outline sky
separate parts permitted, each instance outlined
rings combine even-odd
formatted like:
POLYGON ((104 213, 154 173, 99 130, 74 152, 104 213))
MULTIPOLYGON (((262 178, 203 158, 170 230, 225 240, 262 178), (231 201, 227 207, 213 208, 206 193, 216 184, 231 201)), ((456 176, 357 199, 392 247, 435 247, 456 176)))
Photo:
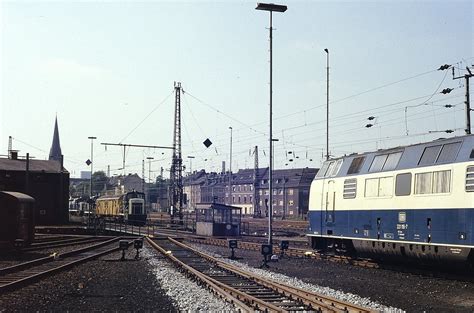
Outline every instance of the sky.
MULTIPOLYGON (((110 169, 110 174, 135 173, 142 175, 142 166, 145 159, 145 178, 154 179, 164 168, 164 176, 168 178, 172 152, 168 149, 128 148, 123 169, 123 149, 118 146, 106 146, 101 143, 121 143, 139 145, 173 146, 175 100, 174 83, 181 82, 182 154, 186 172, 202 169, 219 172, 225 160, 228 167, 230 156, 230 140, 232 135, 232 170, 254 167, 253 147, 258 146, 259 166, 266 167, 269 163, 269 13, 255 10, 256 3, 248 1, 197 1, 0 1, 0 155, 7 155, 9 135, 13 137, 13 147, 22 156, 28 153, 38 159, 47 159, 51 145, 55 119, 57 115, 64 165, 74 178, 91 168, 84 162, 92 157, 90 136, 98 137, 93 143, 94 171, 110 169), (201 143, 208 138, 213 142, 208 149, 201 143)), ((298 1, 276 2, 288 6, 286 13, 273 13, 273 105, 274 168, 320 167, 326 153, 326 73, 328 60, 324 48, 329 49, 329 154, 333 157, 432 140, 438 138, 464 135, 465 121, 464 100, 465 88, 463 79, 453 80, 452 72, 436 70, 443 64, 453 65, 456 77, 464 75, 466 66, 474 65, 474 2, 467 1, 298 1), (450 94, 439 93, 445 88, 454 88, 450 94)))

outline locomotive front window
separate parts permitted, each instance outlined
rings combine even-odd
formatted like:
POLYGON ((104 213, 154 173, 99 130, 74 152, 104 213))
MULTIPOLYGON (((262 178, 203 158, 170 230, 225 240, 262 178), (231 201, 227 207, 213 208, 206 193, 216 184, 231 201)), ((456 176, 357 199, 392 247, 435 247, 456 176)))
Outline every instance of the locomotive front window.
POLYGON ((136 215, 138 214, 142 214, 142 204, 140 203, 132 203, 132 214, 136 215))

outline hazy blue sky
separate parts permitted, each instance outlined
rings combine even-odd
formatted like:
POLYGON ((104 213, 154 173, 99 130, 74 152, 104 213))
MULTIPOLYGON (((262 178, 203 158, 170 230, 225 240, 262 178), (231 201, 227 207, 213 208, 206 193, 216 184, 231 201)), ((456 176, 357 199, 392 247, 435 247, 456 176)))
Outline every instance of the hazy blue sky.
MULTIPOLYGON (((97 136, 94 146, 95 170, 106 170, 108 164, 115 174, 122 165, 121 148, 100 146, 101 142, 172 146, 174 109, 173 81, 181 81, 185 93, 182 97, 182 147, 184 163, 189 168, 189 155, 194 156, 192 169, 204 168, 208 171, 219 171, 223 160, 229 161, 229 125, 233 127, 233 169, 253 167, 253 157, 248 151, 259 145, 260 166, 268 166, 269 76, 268 13, 255 10, 255 1, 147 1, 139 2, 1 1, 1 67, 0 154, 6 154, 9 135, 13 136, 13 148, 41 159, 47 158, 51 144, 56 113, 66 168, 75 176, 89 167, 84 163, 90 156, 90 136, 97 136), (206 149, 202 143, 208 137, 214 144, 206 149)), ((463 74, 463 68, 474 63, 473 1, 287 1, 288 12, 274 14, 274 137, 279 139, 275 146, 275 168, 319 167, 326 144, 326 47, 330 50, 330 151, 333 156, 464 134, 464 81, 452 79, 451 71, 435 71, 443 63, 456 65, 456 75, 463 74), (369 116, 376 116, 374 128, 365 128, 369 116), (455 134, 427 133, 454 128, 455 134), (447 87, 456 89, 444 96, 438 92, 447 87), (289 162, 289 150, 299 157, 289 162), (452 109, 443 108, 446 104, 456 105, 452 109)), ((170 150, 136 149, 127 151, 127 173, 141 173, 141 159, 153 156, 152 170, 169 167, 171 154, 170 150)))

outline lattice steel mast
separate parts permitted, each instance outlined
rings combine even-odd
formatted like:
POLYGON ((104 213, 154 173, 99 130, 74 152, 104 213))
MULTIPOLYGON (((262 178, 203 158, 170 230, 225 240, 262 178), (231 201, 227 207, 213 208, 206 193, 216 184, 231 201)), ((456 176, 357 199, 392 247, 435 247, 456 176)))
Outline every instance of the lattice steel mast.
POLYGON ((181 136, 181 107, 180 103, 181 87, 181 82, 175 82, 174 86, 175 90, 175 115, 174 126, 173 149, 172 163, 170 173, 170 213, 175 221, 177 216, 182 223, 183 215, 182 211, 183 201, 183 193, 182 170, 181 136))

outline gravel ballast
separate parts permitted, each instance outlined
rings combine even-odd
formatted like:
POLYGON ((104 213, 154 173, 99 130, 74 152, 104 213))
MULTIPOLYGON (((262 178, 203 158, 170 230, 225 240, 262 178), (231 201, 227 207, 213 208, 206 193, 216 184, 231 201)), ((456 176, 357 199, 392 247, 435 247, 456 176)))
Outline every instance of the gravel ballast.
POLYGON ((160 285, 163 290, 173 301, 179 309, 183 311, 200 312, 230 312, 235 309, 233 306, 219 299, 207 290, 201 287, 196 283, 191 281, 175 268, 166 260, 156 252, 146 249, 144 255, 154 270, 153 270, 160 285))
MULTIPOLYGON (((368 300, 388 307, 399 308, 408 312, 474 312, 474 283, 430 277, 387 270, 366 268, 323 260, 289 257, 285 256, 277 262, 271 262, 268 271, 294 278, 308 284, 329 288, 339 293, 357 295, 364 301, 368 300)), ((236 249, 236 256, 240 258, 239 263, 243 263, 251 268, 258 268, 262 262, 262 255, 256 251, 236 249)), ((230 249, 223 247, 195 244, 194 246, 226 257, 230 256, 230 249)))
POLYGON ((26 287, 15 291, 0 295, 0 312, 34 312, 38 311, 59 312, 83 312, 87 311, 102 312, 129 312, 134 311, 177 312, 178 308, 172 300, 162 291, 154 274, 152 266, 142 257, 138 260, 134 260, 135 251, 131 248, 126 255, 127 261, 119 261, 122 252, 113 253, 92 261, 82 264, 26 287))

